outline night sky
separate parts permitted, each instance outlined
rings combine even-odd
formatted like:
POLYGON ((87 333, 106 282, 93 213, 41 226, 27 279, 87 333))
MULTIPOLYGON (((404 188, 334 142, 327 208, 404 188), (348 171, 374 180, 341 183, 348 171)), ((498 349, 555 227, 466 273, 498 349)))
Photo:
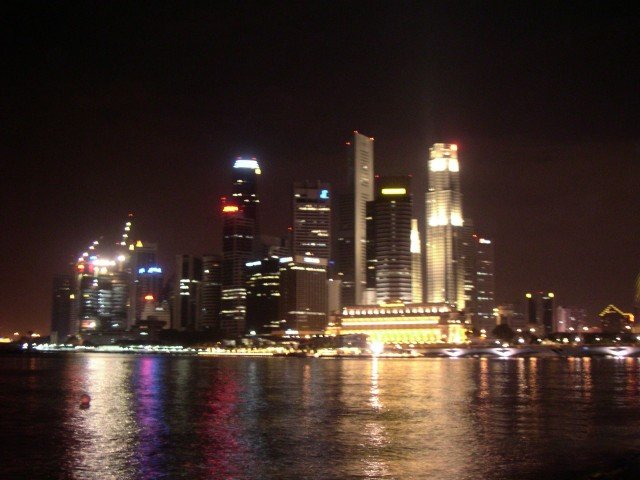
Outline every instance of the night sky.
POLYGON ((534 4, 509 10, 477 2, 441 2, 429 5, 405 2, 345 2, 253 4, 199 7, 182 3, 3 2, 1 115, 2 125, 2 221, 0 279, 0 335, 27 329, 49 332, 52 275, 67 272, 70 264, 96 236, 116 238, 129 211, 135 212, 137 236, 159 244, 163 266, 172 268, 174 254, 220 252, 221 236, 216 199, 230 190, 230 168, 236 155, 257 155, 262 168, 262 223, 265 233, 282 234, 289 224, 290 191, 293 180, 320 179, 336 183, 343 177, 346 141, 353 129, 375 137, 375 169, 380 174, 413 174, 415 214, 423 211, 428 147, 437 140, 459 144, 465 217, 473 218, 478 231, 495 241, 497 301, 510 303, 529 290, 554 291, 559 304, 585 306, 593 316, 609 302, 631 309, 634 280, 640 269, 640 126, 640 18, 636 7, 625 9, 614 3, 534 4))

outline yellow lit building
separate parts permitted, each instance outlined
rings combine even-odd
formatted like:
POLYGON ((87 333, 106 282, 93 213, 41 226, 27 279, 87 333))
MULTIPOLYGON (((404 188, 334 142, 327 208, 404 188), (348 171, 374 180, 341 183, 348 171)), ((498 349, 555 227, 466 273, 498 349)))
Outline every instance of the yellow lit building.
POLYGON ((368 341, 386 344, 413 345, 417 346, 421 345, 443 343, 458 344, 466 342, 466 330, 462 317, 453 305, 442 303, 410 304, 395 303, 391 304, 348 306, 343 308, 335 324, 329 327, 328 334, 343 335, 363 334, 368 336, 368 341))

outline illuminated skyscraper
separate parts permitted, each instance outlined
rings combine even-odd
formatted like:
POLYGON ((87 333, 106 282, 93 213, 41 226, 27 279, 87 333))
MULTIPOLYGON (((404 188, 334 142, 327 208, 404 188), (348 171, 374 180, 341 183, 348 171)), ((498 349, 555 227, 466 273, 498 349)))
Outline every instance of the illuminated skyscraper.
POLYGON ((222 280, 222 292, 220 316, 220 331, 227 338, 233 338, 244 334, 246 317, 246 299, 245 264, 252 259, 254 248, 255 223, 254 219, 244 215, 244 206, 237 203, 237 199, 228 200, 223 198, 222 206, 223 224, 222 280))
POLYGON ((220 255, 213 255, 204 255, 202 259, 203 263, 202 279, 200 289, 200 312, 198 320, 198 330, 214 330, 218 327, 221 304, 222 268, 222 260, 220 255))
POLYGON ((367 288, 375 288, 375 302, 380 303, 400 301, 406 303, 412 303, 412 259, 410 246, 411 240, 412 201, 410 191, 410 176, 389 176, 375 178, 375 200, 368 203, 367 226, 367 275, 368 279, 367 288))
POLYGON ((172 328, 178 330, 194 331, 196 329, 199 310, 199 293, 200 283, 202 276, 202 259, 191 255, 177 255, 176 260, 176 284, 172 320, 172 328))
POLYGON ((464 288, 464 265, 461 259, 460 246, 461 229, 463 225, 462 206, 462 196, 460 192, 459 167, 457 145, 437 143, 430 148, 429 171, 429 184, 426 196, 426 247, 425 251, 427 280, 426 297, 427 302, 453 304, 460 310, 465 309, 464 288))
POLYGON ((330 184, 319 182, 295 182, 293 192, 293 255, 312 256, 326 259, 330 259, 330 251, 331 239, 330 235, 331 227, 331 211, 330 184))
POLYGON ((246 263, 247 291, 246 332, 268 333, 280 327, 279 316, 280 286, 280 266, 279 257, 273 256, 260 260, 256 260, 246 263))
POLYGON ((259 222, 258 214, 260 201, 258 195, 258 179, 262 172, 255 157, 249 159, 238 157, 235 161, 233 167, 233 174, 232 199, 241 210, 244 217, 253 221, 254 225, 254 254, 257 253, 259 236, 259 222))
POLYGON ((338 278, 342 283, 342 305, 350 305, 359 303, 363 301, 366 287, 366 226, 367 202, 374 200, 373 190, 374 186, 374 158, 373 139, 354 131, 353 141, 347 143, 348 147, 348 186, 346 191, 340 195, 338 209, 337 238, 337 248, 338 278))
POLYGON ((296 257, 280 258, 280 320, 284 322, 286 330, 292 330, 302 334, 323 334, 327 326, 327 261, 317 257, 296 257))
POLYGON ((412 297, 412 303, 423 303, 423 289, 421 244, 418 223, 418 219, 411 219, 411 236, 410 241, 411 259, 412 297))

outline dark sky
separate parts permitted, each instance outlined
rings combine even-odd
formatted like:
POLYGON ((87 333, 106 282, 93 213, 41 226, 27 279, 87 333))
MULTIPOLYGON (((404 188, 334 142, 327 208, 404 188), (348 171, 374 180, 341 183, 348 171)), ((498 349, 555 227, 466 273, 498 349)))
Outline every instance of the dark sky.
POLYGON ((216 210, 218 196, 229 192, 230 165, 236 155, 255 154, 262 165, 263 230, 280 235, 287 226, 291 181, 308 178, 339 182, 345 157, 344 143, 354 128, 376 138, 375 164, 379 174, 414 174, 416 213, 423 208, 428 146, 437 141, 459 143, 465 217, 472 217, 479 232, 494 239, 496 250, 497 301, 513 301, 531 289, 553 290, 560 304, 586 306, 593 315, 610 301, 630 309, 635 277, 640 269, 640 132, 640 18, 636 7, 624 8, 612 2, 563 4, 537 2, 508 10, 486 2, 341 2, 211 5, 204 7, 178 2, 19 2, 3 2, 1 111, 2 157, 2 221, 0 279, 0 336, 21 328, 48 331, 52 276, 66 267, 96 236, 117 235, 128 211, 136 212, 136 228, 143 240, 159 242, 163 264, 171 266, 173 254, 219 252, 221 232, 216 210))

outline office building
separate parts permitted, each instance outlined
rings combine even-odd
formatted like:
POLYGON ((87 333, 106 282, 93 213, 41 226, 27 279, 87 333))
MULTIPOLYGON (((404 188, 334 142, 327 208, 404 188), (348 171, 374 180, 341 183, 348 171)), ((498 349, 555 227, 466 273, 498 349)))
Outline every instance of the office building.
POLYGON ((75 298, 75 294, 73 286, 73 275, 63 274, 54 276, 53 285, 53 291, 51 321, 51 343, 64 343, 70 335, 75 334, 72 313, 73 312, 72 305, 75 298))
POLYGON ((229 200, 223 197, 222 202, 223 232, 222 270, 221 306, 220 315, 220 331, 223 336, 228 339, 239 337, 245 333, 246 305, 245 264, 253 258, 254 246, 255 222, 253 218, 245 215, 244 209, 246 204, 239 204, 237 199, 229 200))
POLYGON ((549 335, 552 333, 554 324, 554 294, 551 292, 542 295, 542 326, 544 330, 544 335, 549 335))
POLYGON ((198 330, 203 330, 212 331, 217 329, 219 322, 219 316, 221 308, 222 268, 222 258, 220 255, 208 254, 202 257, 202 276, 200 288, 200 312, 197 324, 198 330))
POLYGON ((184 331, 192 331, 196 330, 200 307, 199 302, 200 292, 199 290, 202 277, 202 259, 192 255, 176 255, 176 267, 175 294, 173 307, 172 326, 173 329, 184 331))
POLYGON ((141 266, 135 269, 133 273, 134 282, 133 283, 133 294, 131 297, 131 311, 135 312, 135 322, 139 321, 142 317, 142 312, 151 296, 154 302, 159 302, 163 300, 162 295, 164 284, 164 277, 162 268, 156 264, 144 264, 147 266, 141 266))
POLYGON ((555 320, 553 332, 563 333, 574 332, 583 332, 592 330, 592 326, 589 321, 586 309, 573 306, 564 307, 559 305, 556 309, 555 320))
POLYGON ((461 228, 463 227, 462 198, 460 187, 458 152, 457 146, 453 144, 436 143, 431 147, 428 165, 428 190, 426 194, 426 236, 425 240, 426 284, 426 299, 428 303, 445 303, 455 305, 458 310, 465 310, 464 289, 464 264, 461 257, 461 228))
POLYGON ((239 156, 235 161, 233 167, 233 175, 232 198, 236 205, 240 207, 245 217, 254 220, 257 225, 258 213, 258 208, 260 201, 258 197, 258 179, 261 174, 261 170, 256 158, 246 159, 239 156))
POLYGON ((553 331, 553 328, 556 324, 554 320, 554 300, 555 296, 553 292, 529 292, 525 294, 526 302, 526 316, 530 331, 532 330, 540 336, 550 335, 553 331))
POLYGON ((423 282, 422 269, 423 267, 421 249, 421 243, 418 223, 418 219, 411 219, 411 226, 410 247, 411 255, 411 267, 412 303, 423 303, 423 282))
POLYGON ((366 304, 397 302, 411 303, 413 298, 412 285, 411 225, 412 219, 412 200, 410 192, 411 177, 407 176, 390 176, 386 177, 377 177, 375 181, 375 199, 367 204, 367 287, 375 290, 375 301, 366 304))
POLYGON ((329 260, 331 251, 331 197, 329 183, 318 182, 295 182, 293 189, 293 230, 292 234, 293 240, 292 244, 294 256, 312 256, 329 260))
POLYGON ((374 199, 373 191, 374 187, 374 158, 373 139, 354 131, 353 141, 347 142, 348 150, 348 163, 347 188, 339 197, 337 229, 337 249, 336 256, 338 272, 338 277, 342 285, 342 301, 346 304, 354 304, 362 301, 366 287, 366 204, 374 199))
POLYGON ((327 324, 327 260, 322 258, 297 256, 280 258, 280 322, 284 321, 285 332, 294 332, 301 335, 323 334, 327 324))
POLYGON ((252 261, 246 263, 246 325, 245 330, 249 333, 263 334, 273 332, 282 326, 279 321, 280 283, 280 271, 281 265, 279 257, 275 256, 252 261))
POLYGON ((495 306, 495 284, 494 265, 493 242, 489 239, 485 238, 473 233, 472 222, 465 220, 465 224, 461 230, 462 246, 461 250, 465 269, 465 281, 464 285, 465 297, 465 310, 470 316, 474 330, 491 332, 497 324, 494 310, 495 306))

